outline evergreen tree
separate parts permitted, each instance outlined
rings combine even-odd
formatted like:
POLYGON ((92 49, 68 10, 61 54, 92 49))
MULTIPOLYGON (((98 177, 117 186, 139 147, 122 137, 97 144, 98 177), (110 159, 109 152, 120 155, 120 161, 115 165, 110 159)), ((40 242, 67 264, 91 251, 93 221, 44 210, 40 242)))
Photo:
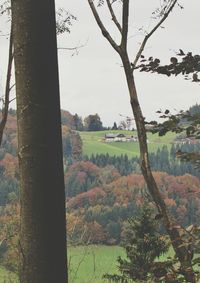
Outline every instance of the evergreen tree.
POLYGON ((113 130, 118 130, 118 128, 116 122, 114 122, 112 129, 113 130))
POLYGON ((138 217, 134 218, 130 218, 124 231, 124 237, 123 246, 126 252, 127 259, 118 258, 118 267, 121 275, 113 275, 105 274, 104 278, 114 282, 154 282, 153 278, 158 277, 164 276, 167 272, 166 268, 162 266, 160 262, 155 261, 158 257, 167 252, 169 247, 169 243, 166 237, 160 234, 158 222, 155 219, 152 214, 152 210, 148 205, 144 205, 138 217))
POLYGON ((72 145, 70 135, 68 135, 65 140, 65 142, 63 139, 63 155, 67 158, 71 157, 72 155, 72 145))
POLYGON ((81 117, 79 117, 77 113, 73 116, 73 117, 75 128, 75 130, 79 131, 83 131, 84 126, 83 128, 83 122, 81 117))

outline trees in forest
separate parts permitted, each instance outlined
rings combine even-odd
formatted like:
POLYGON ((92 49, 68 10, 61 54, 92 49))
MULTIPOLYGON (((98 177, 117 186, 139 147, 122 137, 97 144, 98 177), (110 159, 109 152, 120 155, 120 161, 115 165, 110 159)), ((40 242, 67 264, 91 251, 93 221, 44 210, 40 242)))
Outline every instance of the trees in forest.
POLYGON ((76 112, 75 115, 72 117, 74 118, 75 130, 79 131, 83 131, 84 127, 83 125, 82 118, 79 116, 78 115, 76 112))
POLYGON ((11 3, 14 41, 14 53, 17 103, 18 131, 18 147, 20 183, 20 202, 21 206, 20 235, 19 247, 20 257, 20 283, 27 283, 35 282, 42 283, 46 282, 53 283, 57 282, 62 283, 67 283, 66 256, 66 234, 65 211, 65 202, 63 168, 61 133, 61 123, 59 93, 55 13, 55 5, 53 0, 40 2, 39 0, 30 1, 22 0, 13 0, 11 3))
POLYGON ((62 125, 62 134, 63 152, 63 158, 65 158, 68 164, 75 161, 81 159, 82 153, 82 141, 80 136, 78 132, 72 130, 67 127, 62 125))
POLYGON ((169 234, 173 247, 181 265, 181 270, 184 275, 187 282, 196 282, 195 276, 191 262, 191 255, 184 240, 181 236, 178 228, 179 226, 173 222, 169 215, 167 208, 159 189, 152 174, 148 155, 147 140, 145 125, 145 121, 138 98, 138 95, 135 82, 134 72, 148 40, 163 23, 166 20, 173 9, 177 4, 177 0, 171 1, 165 0, 161 1, 161 8, 157 10, 157 14, 156 14, 158 21, 148 34, 147 33, 133 61, 130 59, 128 49, 129 14, 129 0, 118 1, 104 0, 95 1, 93 0, 87 0, 96 21, 103 35, 108 41, 115 51, 117 52, 121 59, 125 74, 130 97, 130 101, 137 129, 140 149, 140 160, 141 170, 147 184, 151 196, 157 207, 159 212, 162 216, 162 219, 168 234, 169 234), (115 26, 119 32, 120 38, 120 42, 118 45, 117 43, 103 23, 96 7, 96 3, 99 7, 105 4, 115 26), (121 24, 116 15, 114 5, 119 2, 123 10, 121 13, 122 17, 121 24))
MULTIPOLYGON (((120 176, 116 169, 112 166, 108 166, 103 168, 99 168, 89 163, 81 164, 78 161, 75 168, 72 164, 65 174, 67 181, 72 179, 70 190, 76 192, 76 188, 81 189, 78 194, 67 198, 67 218, 68 224, 67 229, 68 239, 68 243, 79 244, 97 243, 113 245, 114 244, 120 244, 124 223, 128 219, 133 216, 137 216, 141 206, 149 195, 142 175, 134 173, 128 176, 120 176), (91 181, 91 177, 94 172, 96 176, 96 180, 100 184, 91 181), (81 174, 78 174, 79 170, 80 167, 81 174), (104 236, 99 232, 104 232, 104 236), (85 174, 85 183, 83 183, 84 179, 85 174)), ((172 216, 179 221, 182 226, 182 231, 188 227, 199 227, 200 221, 199 217, 200 207, 200 180, 197 178, 188 174, 176 177, 162 172, 154 172, 154 176, 161 189, 166 204, 172 216)), ((9 193, 9 203, 0 209, 0 228, 1 232, 0 239, 0 244, 2 240, 6 249, 0 249, 0 261, 10 269, 17 265, 18 261, 16 250, 17 243, 16 239, 18 239, 15 231, 19 229, 18 217, 19 209, 19 203, 14 193, 9 193)), ((193 233, 191 238, 195 239, 196 237, 193 233)), ((157 215, 156 208, 153 215, 157 215)), ((48 192, 45 198, 48 199, 48 192)), ((193 259, 198 260, 195 256, 193 259)))
POLYGON ((15 199, 12 200, 12 201, 1 209, 0 218, 0 227, 1 231, 0 244, 0 263, 7 268, 7 269, 16 273, 18 273, 19 265, 18 267, 19 251, 18 246, 19 238, 20 218, 20 207, 19 202, 15 199))
MULTIPOLYGON (((193 165, 189 162, 180 162, 180 160, 176 158, 178 152, 188 152, 192 154, 192 152, 200 152, 200 143, 195 144, 191 144, 187 143, 183 144, 177 142, 177 144, 173 144, 170 150, 169 150, 166 145, 154 152, 149 153, 150 164, 153 171, 159 171, 166 172, 175 176, 182 175, 187 173, 199 177, 200 173, 198 169, 195 169, 193 165)), ((83 156, 82 159, 86 161, 90 161, 100 167, 104 167, 108 165, 112 165, 118 170, 121 175, 128 175, 134 172, 141 172, 138 164, 139 162, 139 157, 134 157, 130 158, 126 155, 114 156, 110 155, 108 154, 99 154, 88 156, 83 156)))

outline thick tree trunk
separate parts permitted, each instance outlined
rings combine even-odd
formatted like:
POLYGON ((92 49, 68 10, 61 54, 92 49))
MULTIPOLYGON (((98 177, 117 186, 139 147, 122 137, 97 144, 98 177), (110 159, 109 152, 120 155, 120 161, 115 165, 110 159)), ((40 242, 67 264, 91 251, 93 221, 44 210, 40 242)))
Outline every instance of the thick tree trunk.
POLYGON ((131 66, 130 61, 126 52, 121 51, 120 55, 123 63, 124 69, 126 76, 130 97, 130 101, 137 128, 139 142, 140 152, 141 170, 147 185, 149 192, 159 211, 162 215, 164 225, 167 231, 176 254, 180 262, 181 266, 181 270, 187 282, 195 283, 196 282, 194 273, 191 262, 191 254, 184 242, 180 234, 180 230, 177 224, 170 218, 166 205, 158 187, 153 176, 150 165, 148 154, 147 139, 145 125, 144 117, 142 113, 137 95, 137 92, 134 80, 133 71, 131 66))
POLYGON ((60 106, 59 95, 57 53, 55 21, 55 13, 54 0, 12 0, 12 13, 14 33, 14 52, 16 83, 18 131, 19 156, 20 178, 21 215, 20 236, 20 242, 19 247, 21 256, 20 283, 67 283, 66 242, 65 203, 61 132, 60 106))

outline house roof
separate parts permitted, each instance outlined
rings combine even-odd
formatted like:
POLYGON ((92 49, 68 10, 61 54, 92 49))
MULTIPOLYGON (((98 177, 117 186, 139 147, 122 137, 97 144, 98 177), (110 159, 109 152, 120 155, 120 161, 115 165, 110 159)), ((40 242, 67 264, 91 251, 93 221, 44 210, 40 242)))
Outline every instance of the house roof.
POLYGON ((121 133, 114 134, 112 133, 108 133, 110 134, 105 134, 105 138, 112 138, 121 137, 125 137, 125 135, 121 133))

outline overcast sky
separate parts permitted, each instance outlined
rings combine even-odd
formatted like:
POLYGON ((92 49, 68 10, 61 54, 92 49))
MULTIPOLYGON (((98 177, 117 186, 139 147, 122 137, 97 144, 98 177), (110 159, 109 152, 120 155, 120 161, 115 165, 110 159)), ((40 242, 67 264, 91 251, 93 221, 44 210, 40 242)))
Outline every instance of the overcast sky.
MULTIPOLYGON (((81 45, 86 45, 78 51, 78 55, 66 50, 58 50, 60 81, 61 105, 62 109, 69 110, 72 114, 77 113, 84 118, 89 114, 99 113, 104 125, 112 125, 114 121, 118 122, 123 119, 119 114, 126 116, 132 116, 131 111, 128 92, 121 62, 118 56, 106 40, 102 35, 94 20, 88 4, 86 0, 56 0, 56 6, 65 8, 71 12, 77 19, 71 28, 71 33, 58 38, 58 47, 73 47, 81 45)), ((183 0, 179 1, 184 7, 184 9, 176 8, 165 23, 163 28, 156 32, 149 41, 144 53, 147 56, 151 55, 159 57, 166 63, 180 48, 186 51, 192 51, 195 53, 200 53, 200 24, 198 23, 200 7, 200 0, 183 0)), ((195 103, 199 103, 200 89, 200 85, 184 80, 183 77, 175 78, 170 78, 159 75, 155 75, 137 72, 136 77, 136 84, 144 115, 148 119, 154 119, 158 116, 154 113, 159 109, 186 109, 195 103)), ((160 2, 157 0, 129 0, 132 4, 130 22, 129 43, 132 58, 140 46, 143 35, 139 29, 142 28, 148 32, 155 23, 151 13, 160 2)), ((6 63, 7 40, 1 36, 0 39, 1 56, 0 61, 0 90, 3 91, 5 78, 6 63)), ((113 24, 108 17, 103 16, 106 25, 112 33, 115 40, 118 39, 117 31, 113 28, 113 24)))

